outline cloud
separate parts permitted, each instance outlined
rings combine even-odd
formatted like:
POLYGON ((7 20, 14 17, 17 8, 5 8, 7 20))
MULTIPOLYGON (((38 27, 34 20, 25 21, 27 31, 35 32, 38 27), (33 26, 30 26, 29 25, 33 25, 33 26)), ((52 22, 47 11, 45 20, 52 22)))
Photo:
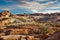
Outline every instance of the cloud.
POLYGON ((60 10, 45 10, 45 11, 41 13, 51 13, 60 12, 60 10))
POLYGON ((11 8, 5 8, 7 7, 3 8, 5 7, 0 7, 1 10, 11 10, 11 8))
POLYGON ((35 1, 47 1, 45 0, 32 0, 35 1))
POLYGON ((3 6, 1 4, 0 9, 1 10, 12 10, 17 8, 17 6, 13 5, 9 5, 5 6, 7 5, 3 6))
POLYGON ((56 3, 57 2, 59 1, 55 0, 53 1, 48 1, 42 5, 51 5, 56 3))
POLYGON ((30 10, 34 13, 40 13, 36 10, 30 10))
POLYGON ((42 5, 37 2, 34 2, 22 1, 24 4, 15 5, 18 7, 25 8, 26 8, 34 12, 34 11, 38 12, 38 10, 41 10, 47 7, 47 6, 42 5))
POLYGON ((28 0, 5 0, 5 2, 17 2, 26 1, 30 1, 28 0))
POLYGON ((9 8, 1 8, 1 10, 12 10, 9 8))
POLYGON ((60 11, 60 7, 51 7, 49 8, 44 9, 47 10, 54 10, 57 9, 55 10, 59 9, 60 11))
MULTIPOLYGON (((9 3, 10 2, 13 4, 6 6, 8 5, 4 5, 4 6, 3 8, 0 4, 1 7, 0 8, 2 10, 8 10, 19 9, 17 8, 22 9, 27 9, 32 11, 33 12, 38 13, 39 11, 42 12, 41 10, 43 10, 43 12, 51 12, 53 8, 54 9, 60 8, 60 5, 59 7, 60 4, 56 4, 54 3, 58 3, 58 0, 31 0, 33 1, 29 0, 6 0, 4 1, 9 3), (42 4, 40 2, 47 2, 42 4)), ((56 10, 52 11, 55 12, 55 11, 56 10)), ((57 11, 59 11, 58 9, 57 11)))
POLYGON ((29 9, 30 10, 34 12, 39 12, 39 10, 44 10, 44 9, 52 7, 52 6, 49 5, 56 3, 54 2, 57 2, 57 0, 53 1, 51 1, 44 4, 40 4, 39 2, 32 1, 34 2, 22 1, 21 0, 22 4, 16 5, 16 6, 29 9))

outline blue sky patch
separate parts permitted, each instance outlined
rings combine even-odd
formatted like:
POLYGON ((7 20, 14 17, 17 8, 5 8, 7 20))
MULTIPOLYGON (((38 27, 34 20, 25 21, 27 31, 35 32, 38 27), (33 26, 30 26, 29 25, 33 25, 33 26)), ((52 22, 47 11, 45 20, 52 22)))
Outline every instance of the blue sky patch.
POLYGON ((48 13, 52 12, 53 9, 53 12, 59 12, 60 10, 60 0, 0 0, 0 12, 6 10, 10 11, 11 13, 15 14, 28 13, 28 14, 31 13, 40 13, 40 12, 44 13, 48 13), (48 11, 47 12, 47 10, 48 10, 48 11))

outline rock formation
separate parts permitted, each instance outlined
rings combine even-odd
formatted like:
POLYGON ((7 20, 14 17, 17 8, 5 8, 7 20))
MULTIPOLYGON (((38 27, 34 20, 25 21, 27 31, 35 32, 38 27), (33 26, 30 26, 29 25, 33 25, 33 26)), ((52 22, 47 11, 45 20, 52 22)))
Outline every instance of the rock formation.
POLYGON ((8 24, 11 19, 10 16, 10 12, 9 11, 5 11, 1 13, 0 14, 0 27, 4 26, 7 22, 8 24))
POLYGON ((57 31, 51 36, 46 39, 47 40, 60 40, 60 30, 58 31, 57 31))

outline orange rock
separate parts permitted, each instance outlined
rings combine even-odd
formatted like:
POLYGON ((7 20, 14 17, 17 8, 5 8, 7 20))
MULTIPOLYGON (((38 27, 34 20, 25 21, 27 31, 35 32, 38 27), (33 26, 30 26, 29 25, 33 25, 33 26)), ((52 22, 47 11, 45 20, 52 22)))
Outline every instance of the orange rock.
POLYGON ((10 16, 10 12, 9 11, 6 11, 2 12, 3 17, 4 16, 8 16, 9 17, 10 16))

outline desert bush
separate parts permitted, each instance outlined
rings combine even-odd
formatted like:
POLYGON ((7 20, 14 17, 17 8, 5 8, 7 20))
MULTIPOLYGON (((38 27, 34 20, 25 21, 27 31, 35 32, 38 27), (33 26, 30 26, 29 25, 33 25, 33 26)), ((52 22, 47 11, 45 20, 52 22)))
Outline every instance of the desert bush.
POLYGON ((48 34, 49 35, 53 33, 53 30, 46 27, 42 27, 41 29, 40 27, 40 34, 48 34))

